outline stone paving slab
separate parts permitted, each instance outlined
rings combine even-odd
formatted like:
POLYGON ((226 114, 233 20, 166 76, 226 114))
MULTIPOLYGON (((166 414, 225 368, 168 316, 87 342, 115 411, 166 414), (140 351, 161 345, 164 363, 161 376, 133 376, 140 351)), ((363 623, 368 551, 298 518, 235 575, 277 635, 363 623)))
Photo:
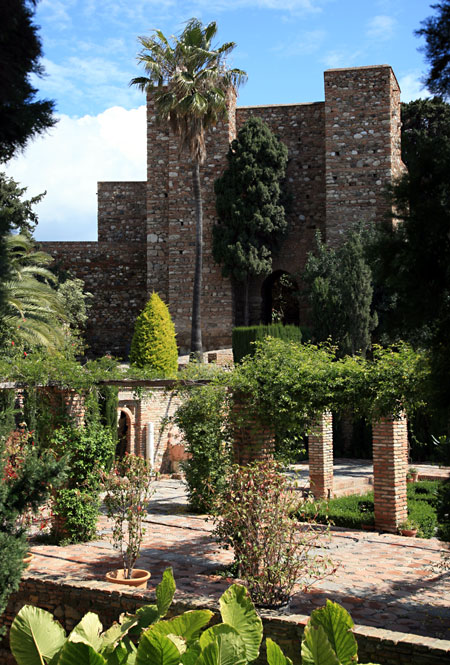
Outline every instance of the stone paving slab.
MULTIPOLYGON (((327 598, 339 602, 350 611, 356 624, 450 640, 450 567, 442 568, 442 554, 449 551, 445 544, 436 539, 412 539, 390 534, 333 528, 329 534, 322 532, 321 544, 337 566, 337 572, 306 590, 296 587, 290 612, 309 615, 313 609, 324 604, 327 598)), ((219 548, 212 537, 213 523, 204 516, 193 515, 186 512, 187 501, 182 482, 178 480, 162 479, 157 482, 157 491, 149 506, 145 539, 137 566, 151 571, 153 584, 160 582, 165 567, 172 566, 178 589, 187 593, 218 598, 231 581, 216 573, 232 561, 232 554, 219 548)), ((63 547, 37 544, 31 548, 34 558, 25 576, 65 581, 100 580, 107 571, 120 566, 120 559, 108 539, 110 525, 103 515, 99 520, 99 539, 90 543, 63 547)))

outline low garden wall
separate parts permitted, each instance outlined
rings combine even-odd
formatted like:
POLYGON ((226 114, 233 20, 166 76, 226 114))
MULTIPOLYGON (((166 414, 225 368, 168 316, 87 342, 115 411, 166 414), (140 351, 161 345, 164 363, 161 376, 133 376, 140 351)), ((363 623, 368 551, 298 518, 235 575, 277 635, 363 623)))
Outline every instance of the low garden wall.
MULTIPOLYGON (((18 591, 11 596, 7 609, 1 620, 2 625, 9 627, 14 617, 24 604, 32 604, 52 612, 67 630, 71 630, 87 611, 95 611, 106 628, 124 612, 133 612, 143 605, 155 602, 155 591, 118 591, 106 582, 78 581, 69 583, 49 577, 43 579, 30 573, 25 573, 18 591)), ((358 646, 360 662, 373 662, 382 665, 443 665, 450 662, 450 641, 357 625, 355 630, 358 646)), ((263 615, 264 635, 275 640, 296 665, 300 664, 300 640, 308 617, 304 615, 263 615)), ((175 615, 190 609, 207 608, 218 614, 218 603, 206 597, 192 596, 177 590, 169 615, 175 615)), ((6 638, 0 647, 0 662, 6 665, 15 663, 8 650, 6 638)), ((263 649, 256 665, 267 664, 263 649)))

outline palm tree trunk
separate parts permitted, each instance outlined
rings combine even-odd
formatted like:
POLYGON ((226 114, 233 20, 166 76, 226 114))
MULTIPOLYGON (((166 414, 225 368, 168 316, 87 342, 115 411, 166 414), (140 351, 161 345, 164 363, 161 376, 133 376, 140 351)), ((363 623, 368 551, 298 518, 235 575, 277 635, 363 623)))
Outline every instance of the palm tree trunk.
POLYGON ((193 187, 195 204, 196 220, 196 241, 194 282, 193 291, 192 317, 191 332, 191 358, 195 359, 199 362, 203 362, 202 334, 201 329, 201 306, 202 284, 203 246, 203 218, 202 201, 199 163, 195 161, 193 167, 193 187))

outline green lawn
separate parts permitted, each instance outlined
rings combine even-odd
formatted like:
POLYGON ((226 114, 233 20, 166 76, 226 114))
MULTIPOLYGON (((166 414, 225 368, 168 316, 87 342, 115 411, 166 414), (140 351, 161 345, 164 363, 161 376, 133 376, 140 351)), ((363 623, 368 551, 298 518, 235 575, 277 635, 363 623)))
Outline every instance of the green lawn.
MULTIPOLYGON (((300 519, 310 518, 316 516, 316 521, 323 524, 329 523, 333 525, 359 529, 364 525, 374 525, 374 514, 373 491, 363 495, 354 495, 333 499, 327 502, 311 503, 304 504, 298 513, 300 519)), ((420 481, 416 483, 407 484, 408 516, 419 525, 418 537, 429 538, 436 535, 438 524, 436 512, 437 494, 440 481, 420 481)))

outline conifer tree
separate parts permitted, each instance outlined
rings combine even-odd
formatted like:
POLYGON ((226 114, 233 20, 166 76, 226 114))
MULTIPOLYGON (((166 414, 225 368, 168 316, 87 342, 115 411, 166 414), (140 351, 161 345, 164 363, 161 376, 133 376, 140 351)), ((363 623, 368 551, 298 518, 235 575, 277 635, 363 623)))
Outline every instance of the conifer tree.
POLYGON ((303 278, 308 287, 308 294, 315 337, 317 341, 323 341, 329 338, 337 345, 340 355, 365 354, 371 340, 370 334, 377 324, 376 315, 372 315, 371 310, 373 292, 371 271, 365 258, 361 232, 353 230, 346 234, 345 242, 336 250, 323 244, 318 233, 316 252, 309 254, 303 278))
POLYGON ((244 286, 244 321, 247 326, 249 317, 248 306, 248 291, 250 278, 255 275, 270 273, 272 266, 272 257, 287 226, 285 211, 282 200, 282 183, 285 177, 288 154, 286 146, 278 140, 266 124, 258 118, 250 118, 240 130, 236 139, 232 142, 227 156, 228 166, 224 173, 215 181, 216 206, 219 221, 213 228, 213 255, 215 260, 222 265, 222 275, 230 278, 244 286))
POLYGON ((165 377, 172 377, 176 375, 178 354, 175 336, 175 329, 168 308, 158 295, 154 291, 147 304, 136 320, 130 353, 130 362, 139 367, 153 369, 156 373, 165 377))

